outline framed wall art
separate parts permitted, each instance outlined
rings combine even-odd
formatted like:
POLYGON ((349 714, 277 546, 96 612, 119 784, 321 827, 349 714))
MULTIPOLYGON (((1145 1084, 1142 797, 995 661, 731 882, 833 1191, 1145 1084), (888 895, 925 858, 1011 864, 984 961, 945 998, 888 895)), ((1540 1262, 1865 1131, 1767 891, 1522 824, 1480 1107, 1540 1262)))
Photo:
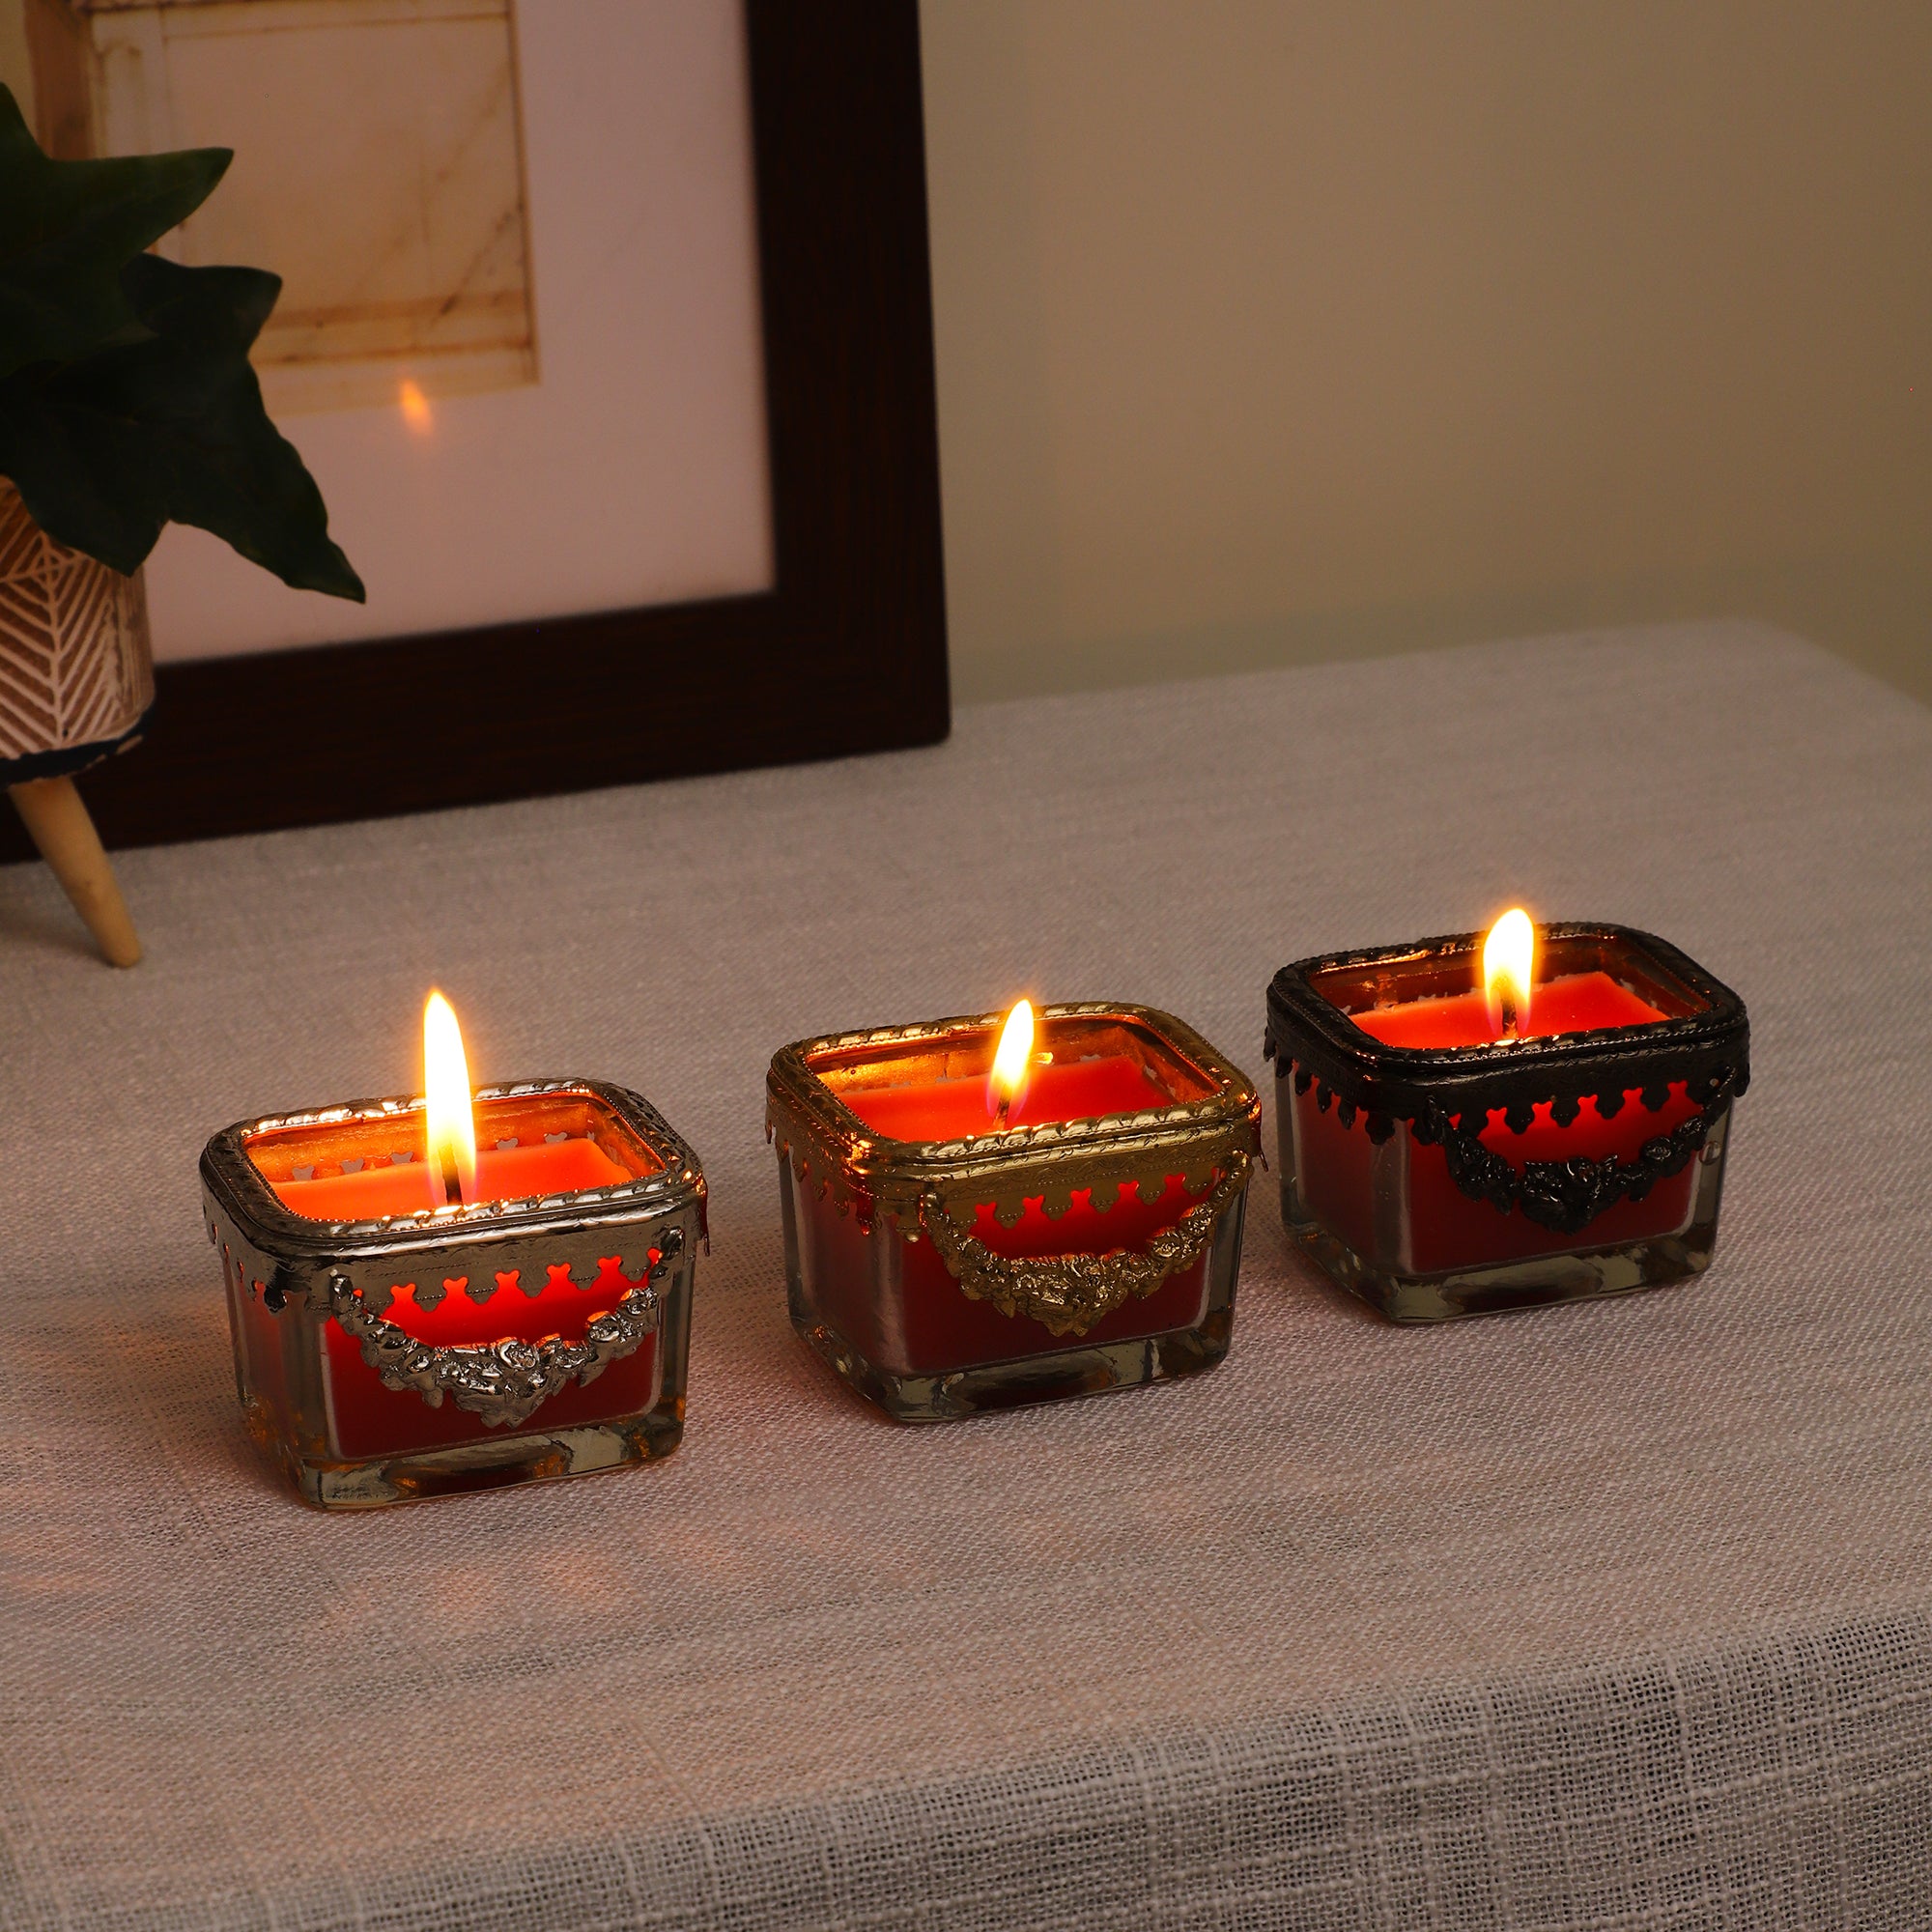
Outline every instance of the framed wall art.
MULTIPOLYGON (((949 725, 916 0, 26 0, 41 139, 99 155, 222 145, 237 154, 219 191, 162 245, 187 264, 248 261, 283 276, 282 297, 252 355, 270 411, 321 484, 337 538, 369 588, 364 607, 288 589, 200 531, 172 525, 145 567, 158 701, 149 741, 81 781, 106 842, 124 845, 297 825, 933 742, 949 725)), ((24 837, 4 824, 0 856, 28 857, 24 837)))

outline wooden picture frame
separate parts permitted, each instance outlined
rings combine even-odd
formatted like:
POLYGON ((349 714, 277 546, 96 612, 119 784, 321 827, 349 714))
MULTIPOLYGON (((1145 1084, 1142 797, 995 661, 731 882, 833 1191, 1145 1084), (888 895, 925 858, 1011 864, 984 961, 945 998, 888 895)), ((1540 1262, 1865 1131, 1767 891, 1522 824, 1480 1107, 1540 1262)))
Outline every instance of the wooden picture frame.
MULTIPOLYGON (((917 0, 746 0, 775 585, 756 594, 415 636, 157 665, 156 725, 147 743, 86 773, 80 786, 107 845, 127 846, 338 821, 934 743, 950 730, 917 0)), ((0 819, 0 860, 34 856, 9 813, 0 819)))

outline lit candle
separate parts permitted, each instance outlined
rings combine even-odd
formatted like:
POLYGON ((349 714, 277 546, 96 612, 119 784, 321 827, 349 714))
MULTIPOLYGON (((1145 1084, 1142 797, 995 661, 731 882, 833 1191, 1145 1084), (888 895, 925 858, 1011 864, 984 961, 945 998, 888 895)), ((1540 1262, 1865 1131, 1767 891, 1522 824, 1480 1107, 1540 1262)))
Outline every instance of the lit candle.
POLYGON ((433 993, 424 1010, 425 1097, 370 1101, 241 1122, 211 1140, 201 1162, 209 1233, 221 1251, 242 1403, 251 1432, 310 1503, 345 1509, 620 1466, 669 1454, 682 1431, 691 1279, 703 1230, 704 1183, 695 1155, 638 1095, 598 1081, 543 1081, 471 1091, 460 1029, 446 1000, 433 993))
POLYGON ((768 1123, 779 1145, 792 1321, 802 1336, 855 1387, 900 1419, 929 1419, 1165 1378, 1212 1366, 1228 1348, 1248 1161, 1258 1148, 1258 1100, 1245 1079, 1179 1020, 1139 1007, 1033 1007, 1023 1000, 1010 1012, 800 1041, 773 1059, 768 1123))
POLYGON ((1663 942, 1615 926, 1535 926, 1514 908, 1488 932, 1308 960, 1282 970, 1270 989, 1267 1051, 1276 1059, 1283 1207, 1291 1229, 1333 1276, 1399 1320, 1427 1320, 1654 1285, 1702 1270, 1713 1250, 1731 1102, 1748 1083, 1748 1024, 1738 997, 1663 942))

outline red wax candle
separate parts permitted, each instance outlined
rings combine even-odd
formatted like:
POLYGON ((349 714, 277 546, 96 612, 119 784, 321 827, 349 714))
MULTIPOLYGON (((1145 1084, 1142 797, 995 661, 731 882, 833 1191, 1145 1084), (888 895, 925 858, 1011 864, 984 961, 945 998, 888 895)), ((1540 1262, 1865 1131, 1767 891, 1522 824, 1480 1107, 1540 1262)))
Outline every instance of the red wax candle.
MULTIPOLYGON (((810 1200, 801 1232, 832 1288, 832 1309, 847 1334, 915 1374, 927 1375, 1064 1349, 1068 1343, 1039 1322, 965 1296, 929 1241, 909 1245, 903 1254, 903 1304, 881 1306, 870 1291, 867 1247, 874 1233, 824 1196, 810 1200)), ((994 1252, 1006 1256, 1090 1254, 1143 1247, 1153 1234, 1174 1224, 1195 1200, 1177 1173, 1152 1204, 1129 1188, 1105 1211, 1094 1208, 1092 1189, 1076 1191, 1067 1213, 1050 1219, 1040 1198, 1029 1199, 1015 1226, 1003 1226, 989 1204, 980 1206, 974 1235, 994 1252)), ((1026 1091, 1006 1116, 1009 1127, 1056 1124, 1173 1105, 1173 1087, 1161 1087, 1139 1060, 1105 1054, 1034 1067, 1026 1091)), ((895 1140, 915 1143, 952 1141, 997 1132, 1002 1122, 987 1103, 987 1080, 981 1074, 874 1088, 848 1087, 840 1096, 866 1125, 895 1140)), ((1089 1331, 1094 1343, 1124 1340, 1191 1325, 1200 1316, 1207 1273, 1206 1257, 1170 1277, 1154 1295, 1123 1304, 1089 1331)))
MULTIPOLYGON (((1172 1105, 1175 1095, 1172 1087, 1163 1087, 1141 1064, 1122 1055, 1102 1055, 1065 1063, 1035 1065, 1023 1095, 1009 1108, 1004 1124, 1018 1126, 1089 1119, 1172 1105)), ((995 1132, 1003 1122, 987 1102, 987 1082, 983 1074, 871 1088, 854 1086, 840 1095, 865 1123, 882 1135, 907 1142, 944 1141, 995 1132)))
MULTIPOLYGON (((440 1448, 500 1439, 505 1432, 449 1400, 431 1407, 412 1392, 386 1387, 355 1340, 331 1321, 320 1330, 321 1358, 315 1371, 291 1370, 285 1312, 267 1305, 260 1283, 251 1283, 236 1263, 225 1259, 238 1354, 248 1364, 249 1395, 261 1406, 249 1415, 259 1436, 293 1429, 291 1376, 314 1373, 323 1406, 317 1418, 330 1457, 355 1462, 408 1457, 440 1448)), ((404 1267, 385 1317, 427 1345, 492 1344, 507 1339, 536 1344, 552 1337, 578 1342, 631 1283, 658 1264, 662 1252, 646 1244, 635 1256, 611 1254, 591 1283, 544 1279, 533 1300, 518 1285, 497 1285, 489 1302, 478 1304, 467 1293, 470 1279, 404 1267), (415 1295, 422 1288, 440 1293, 433 1307, 420 1306, 415 1295)), ((544 1433, 579 1428, 644 1414, 657 1406, 663 1392, 660 1337, 654 1333, 587 1384, 570 1383, 546 1400, 538 1413, 544 1433)))
POLYGON ((1217 1332, 1192 1366, 1206 1366, 1223 1351, 1238 1238, 1238 1202, 1228 1244, 1194 1246, 1148 1287, 1069 1326, 1058 1304, 1044 1315, 964 1288, 959 1264, 932 1237, 933 1186, 949 1189, 945 1225, 1000 1262, 1144 1256, 1236 1172, 1244 1179, 1250 1091, 1200 1042, 1209 1071, 1145 1022, 1145 1009, 1053 1009, 1023 1091, 1002 1116, 988 1101, 992 1028, 969 1021, 789 1047, 774 1061, 772 1123, 807 1184, 786 1165, 782 1181, 794 1324, 838 1369, 896 1416, 925 1418, 994 1405, 992 1385, 1004 1379, 1020 1401, 1185 1371, 1158 1360, 1168 1338, 1190 1338, 1170 1350, 1177 1362, 1210 1325, 1217 1332), (1056 1185, 1052 1151, 1065 1144, 1052 1129, 1092 1122, 1092 1132, 1065 1137, 1082 1151, 1118 1140, 1124 1150, 1119 1174, 1095 1185, 1056 1185), (1136 1123, 1223 1105, 1233 1119, 1149 1139, 1136 1123), (1016 1365, 1077 1354, 1090 1368, 1030 1375, 1016 1365), (806 1156, 804 1139, 822 1132, 837 1170, 806 1156), (883 1185, 895 1204, 882 1212, 874 1191, 883 1185), (967 1396, 961 1382, 986 1371, 967 1396))
MULTIPOLYGON (((593 1327, 646 1279, 664 1292, 666 1250, 651 1221, 624 1217, 624 1186, 665 1174, 664 1159, 628 1111, 635 1097, 544 1082, 540 1092, 485 1092, 472 1106, 477 1147, 466 1208, 444 1208, 428 1149, 438 1133, 419 1105, 371 1107, 236 1131, 230 1137, 280 1208, 352 1255, 382 1249, 382 1274, 356 1263, 360 1292, 386 1297, 367 1311, 426 1349, 584 1343, 593 1327), (520 1236, 525 1225, 587 1232, 520 1236)), ((682 1337, 668 1380, 662 1330, 645 1334, 586 1381, 570 1379, 546 1397, 531 1418, 512 1428, 448 1396, 432 1406, 418 1389, 386 1384, 362 1337, 314 1308, 301 1313, 232 1242, 224 1255, 248 1413, 259 1435, 284 1457, 298 1443, 304 1492, 327 1500, 334 1483, 355 1496, 351 1469, 388 1469, 528 1435, 584 1440, 580 1432, 604 1432, 588 1455, 635 1459, 672 1439, 681 1403, 682 1337)), ((436 1480, 459 1488, 467 1479, 454 1464, 436 1480)))
MULTIPOLYGON (((355 1170, 270 1180, 276 1194, 293 1210, 308 1218, 335 1223, 410 1215, 440 1206, 427 1164, 412 1150, 361 1162, 355 1170)), ((526 1146, 517 1142, 478 1150, 476 1197, 479 1202, 517 1200, 615 1184, 634 1177, 588 1138, 559 1137, 526 1146)))
MULTIPOLYGON (((603 1256, 596 1277, 587 1282, 559 1267, 531 1280, 492 1273, 488 1282, 433 1270, 425 1280, 398 1279, 387 1318, 429 1346, 580 1338, 659 1257, 654 1250, 634 1257, 603 1256), (469 1293, 489 1288, 487 1299, 469 1293)), ((448 1402, 432 1409, 414 1396, 385 1388, 356 1340, 332 1323, 326 1331, 327 1385, 338 1450, 347 1457, 377 1457, 488 1438, 491 1431, 482 1418, 448 1402)), ((270 1180, 275 1195, 296 1213, 331 1224, 414 1215, 438 1206, 429 1164, 409 1150, 343 1171, 270 1180)), ((521 1200, 618 1184, 636 1177, 588 1137, 565 1136, 479 1148, 476 1159, 477 1203, 521 1200)), ((648 1410, 657 1399, 658 1355, 653 1336, 588 1385, 565 1388, 544 1406, 547 1426, 571 1427, 648 1410)))
POLYGON ((704 1236, 704 1180, 696 1155, 642 1097, 600 1080, 545 1080, 473 1090, 457 1015, 434 989, 423 1009, 424 1097, 377 1099, 239 1122, 210 1140, 200 1162, 207 1231, 220 1254, 245 1425, 304 1499, 324 1509, 358 1508, 629 1466, 671 1453, 682 1436, 693 1253, 704 1236))
MULTIPOLYGON (((1472 1200, 1454 1183, 1441 1146, 1413 1148, 1409 1171, 1411 1225, 1407 1260, 1420 1272, 1490 1264, 1568 1247, 1595 1246, 1680 1231, 1687 1222, 1696 1176, 1690 1167, 1656 1184, 1641 1202, 1624 1202, 1586 1230, 1554 1244, 1548 1231, 1523 1219, 1500 1216, 1488 1203, 1472 1200)), ((1663 1108, 1653 1114, 1641 1105, 1639 1090, 1621 1091, 1621 1104, 1606 1119, 1593 1097, 1567 1126, 1554 1122, 1550 1103, 1541 1103, 1524 1134, 1512 1133, 1500 1109, 1488 1110, 1480 1134, 1483 1144, 1513 1162, 1635 1157, 1645 1142, 1674 1127, 1696 1109, 1677 1083, 1663 1108)), ((1521 1037, 1532 1038, 1662 1021, 1666 1016, 1633 989, 1600 971, 1564 975, 1537 985, 1521 1037)), ((1416 1048, 1451 1048, 1487 1044, 1494 1040, 1484 992, 1471 990, 1350 1014, 1356 1027, 1387 1044, 1416 1048)), ((1305 1134, 1313 1161, 1357 1165, 1348 1145, 1338 1115, 1323 1112, 1313 1093, 1296 1097, 1297 1129, 1305 1134)))
POLYGON ((1292 1228, 1339 1280, 1402 1320, 1421 1320, 1640 1285, 1702 1267, 1713 1238, 1728 1100, 1747 1077, 1742 1005, 1663 943, 1618 928, 1551 927, 1543 967, 1520 1016, 1509 991, 1506 1036, 1481 984, 1477 936, 1307 962, 1282 970, 1269 993, 1269 1047, 1277 1060, 1284 1211, 1292 1228))
MULTIPOLYGON (((1567 1033, 1661 1021, 1665 1014, 1604 971, 1561 975, 1537 986, 1522 1037, 1548 1037, 1567 1033)), ((1387 1044, 1417 1048, 1446 1048, 1488 1044, 1495 1038, 1483 991, 1417 998, 1406 1004, 1350 1012, 1356 1027, 1387 1044)))
MULTIPOLYGON (((1585 1229, 1564 1238, 1525 1219, 1501 1215, 1487 1202, 1471 1199, 1455 1184, 1442 1146, 1414 1145, 1408 1149, 1408 1213, 1404 1262, 1420 1273, 1484 1265, 1564 1249, 1582 1249, 1678 1232, 1687 1224, 1696 1178, 1693 1166, 1656 1183, 1642 1200, 1622 1202, 1585 1229)), ((1665 1106, 1654 1113, 1642 1105, 1640 1089, 1619 1090, 1606 1116, 1597 1096, 1586 1099, 1568 1125, 1555 1122, 1550 1102, 1540 1103, 1525 1133, 1514 1133, 1500 1109, 1487 1110, 1479 1134, 1484 1145, 1517 1165, 1610 1156, 1633 1161, 1646 1142, 1667 1132, 1697 1110, 1681 1082, 1671 1086, 1665 1106)), ((1367 1129, 1361 1119, 1345 1127, 1337 1109, 1322 1107, 1314 1084, 1294 1097, 1295 1128, 1307 1174, 1350 1235, 1372 1242, 1367 1129)), ((1666 1016, 1633 989, 1600 971, 1560 976, 1536 987, 1523 1038, 1549 1038, 1585 1030, 1659 1022, 1666 1016)), ((1350 1013, 1354 1025, 1385 1044, 1410 1048, 1455 1048, 1493 1042, 1484 993, 1474 990, 1350 1013)))

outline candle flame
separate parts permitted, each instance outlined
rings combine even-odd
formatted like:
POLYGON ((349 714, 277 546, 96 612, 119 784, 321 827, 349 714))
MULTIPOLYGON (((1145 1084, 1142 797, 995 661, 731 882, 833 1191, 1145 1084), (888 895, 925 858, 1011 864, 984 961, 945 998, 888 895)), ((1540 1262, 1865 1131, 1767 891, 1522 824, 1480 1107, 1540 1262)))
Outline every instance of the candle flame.
POLYGON ((476 1198, 476 1154, 472 1098, 461 1031, 454 1011, 441 992, 432 989, 423 1010, 427 1154, 433 1206, 457 1206, 476 1198))
POLYGON ((1035 1022, 1034 1011, 1029 1001, 1022 999, 1011 1009, 1002 1029, 988 1081, 987 1094, 988 1113, 997 1115, 1003 1126, 1023 1101, 1031 1074, 1035 1022))
POLYGON ((1529 1023, 1536 942, 1534 925, 1525 911, 1515 907, 1501 916, 1488 933, 1483 948, 1484 983, 1492 1031, 1500 1038, 1522 1037, 1529 1023))

